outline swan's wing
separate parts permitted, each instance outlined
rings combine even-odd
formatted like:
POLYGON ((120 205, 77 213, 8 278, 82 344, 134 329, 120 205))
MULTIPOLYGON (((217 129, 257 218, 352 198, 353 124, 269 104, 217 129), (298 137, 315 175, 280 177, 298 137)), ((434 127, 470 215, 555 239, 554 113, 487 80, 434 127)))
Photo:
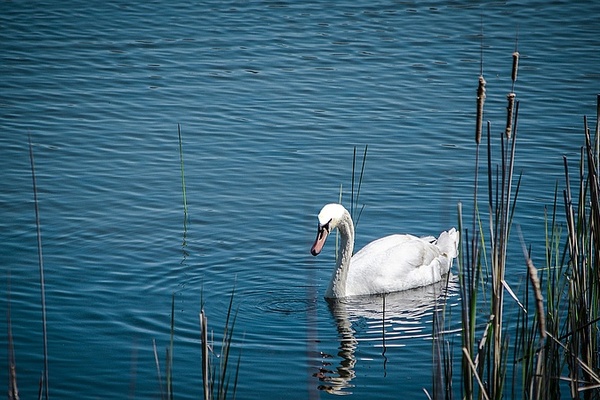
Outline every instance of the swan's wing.
POLYGON ((415 236, 406 234, 397 234, 384 237, 376 240, 368 244, 352 257, 352 263, 358 267, 364 265, 364 268, 375 269, 376 265, 397 264, 400 262, 405 263, 407 268, 413 267, 415 268, 428 263, 439 254, 439 250, 435 245, 435 238, 431 237, 423 238, 419 238, 415 236))
POLYGON ((429 240, 409 235, 393 235, 382 238, 370 243, 352 257, 347 280, 347 290, 352 289, 357 292, 374 293, 398 291, 431 283, 439 278, 440 273, 448 272, 443 263, 447 262, 447 257, 441 254, 439 248, 429 240))
MULTIPOLYGON (((419 238, 415 236, 407 234, 395 234, 380 238, 369 243, 353 256, 353 258, 360 258, 369 256, 373 256, 375 254, 385 253, 405 243, 410 242, 414 240, 419 240, 419 238)), ((436 238, 431 238, 434 240, 436 238)))

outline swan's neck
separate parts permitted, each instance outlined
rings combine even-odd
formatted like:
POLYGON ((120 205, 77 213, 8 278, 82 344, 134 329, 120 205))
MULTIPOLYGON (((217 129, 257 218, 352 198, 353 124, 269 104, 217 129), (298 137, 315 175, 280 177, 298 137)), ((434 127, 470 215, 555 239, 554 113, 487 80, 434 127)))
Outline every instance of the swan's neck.
POLYGON ((346 211, 344 214, 337 227, 340 234, 341 240, 336 267, 327 290, 325 297, 330 298, 340 298, 346 296, 346 282, 354 245, 354 225, 349 213, 346 211))

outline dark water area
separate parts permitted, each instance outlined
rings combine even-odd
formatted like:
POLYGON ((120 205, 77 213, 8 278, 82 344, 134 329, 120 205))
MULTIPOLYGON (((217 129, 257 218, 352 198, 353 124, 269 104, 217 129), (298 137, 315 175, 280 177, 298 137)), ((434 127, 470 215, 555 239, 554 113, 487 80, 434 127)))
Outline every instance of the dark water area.
MULTIPOLYGON (((237 398, 328 398, 333 393, 351 393, 354 398, 424 398, 423 388, 431 391, 431 338, 433 307, 440 292, 436 286, 387 298, 387 315, 382 316, 380 296, 331 307, 323 297, 335 261, 332 243, 318 259, 309 254, 322 204, 338 201, 341 185, 344 203, 349 205, 353 149, 369 148, 359 202, 366 205, 357 228, 357 248, 376 238, 396 232, 433 236, 457 223, 457 202, 472 212, 475 148, 474 143, 475 97, 482 56, 487 88, 486 115, 496 136, 504 129, 507 92, 511 91, 511 56, 516 47, 522 56, 515 91, 520 102, 516 172, 524 174, 515 219, 532 251, 534 262, 544 265, 544 208, 553 206, 555 185, 564 185, 562 155, 576 168, 583 139, 583 116, 596 117, 596 96, 600 91, 600 3, 578 1, 515 1, 478 3, 470 1, 236 2, 83 2, 5 1, 0 4, 0 223, 1 309, 10 307, 21 399, 35 396, 42 367, 42 331, 36 230, 27 136, 31 137, 35 158, 46 278, 50 396, 57 399, 161 398, 151 341, 156 340, 163 371, 171 317, 171 298, 175 303, 174 387, 177 399, 199 398, 202 390, 198 314, 203 303, 216 341, 220 341, 232 289, 237 317, 232 351, 235 361, 242 350, 237 398), (189 224, 185 227, 177 124, 181 126, 189 224)), ((517 288, 526 276, 517 236, 512 240, 508 275, 517 288)), ((0 335, 0 360, 7 364, 7 335, 0 335)), ((448 302, 451 308, 460 304, 456 289, 451 285, 448 302)), ((0 318, 0 330, 7 333, 7 321, 0 318)))

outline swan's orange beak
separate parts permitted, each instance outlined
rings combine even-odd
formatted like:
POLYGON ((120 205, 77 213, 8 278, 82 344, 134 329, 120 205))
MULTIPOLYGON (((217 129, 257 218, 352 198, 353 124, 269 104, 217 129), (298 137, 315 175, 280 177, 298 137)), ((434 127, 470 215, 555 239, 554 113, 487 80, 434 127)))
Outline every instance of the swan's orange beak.
POLYGON ((328 229, 328 224, 324 224, 326 225, 319 225, 316 239, 312 247, 311 248, 311 253, 313 256, 317 256, 321 251, 324 245, 327 238, 329 232, 328 229))

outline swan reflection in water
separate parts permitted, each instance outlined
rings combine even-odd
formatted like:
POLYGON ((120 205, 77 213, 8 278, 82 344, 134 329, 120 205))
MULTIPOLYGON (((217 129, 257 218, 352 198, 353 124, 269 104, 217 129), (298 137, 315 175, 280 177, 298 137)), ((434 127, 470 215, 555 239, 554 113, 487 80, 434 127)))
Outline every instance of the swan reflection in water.
POLYGON ((337 356, 342 358, 335 368, 336 356, 321 353, 322 365, 314 375, 320 382, 317 389, 333 394, 342 395, 353 393, 349 390, 354 386, 351 382, 356 377, 355 368, 357 361, 355 353, 360 342, 371 341, 382 348, 382 360, 385 375, 388 360, 385 353, 388 347, 398 345, 398 340, 417 338, 432 338, 433 324, 433 314, 440 310, 445 300, 458 294, 457 281, 451 274, 436 284, 394 293, 336 299, 327 299, 330 311, 336 323, 340 344, 337 356), (365 323, 368 327, 368 337, 362 337, 365 323))

